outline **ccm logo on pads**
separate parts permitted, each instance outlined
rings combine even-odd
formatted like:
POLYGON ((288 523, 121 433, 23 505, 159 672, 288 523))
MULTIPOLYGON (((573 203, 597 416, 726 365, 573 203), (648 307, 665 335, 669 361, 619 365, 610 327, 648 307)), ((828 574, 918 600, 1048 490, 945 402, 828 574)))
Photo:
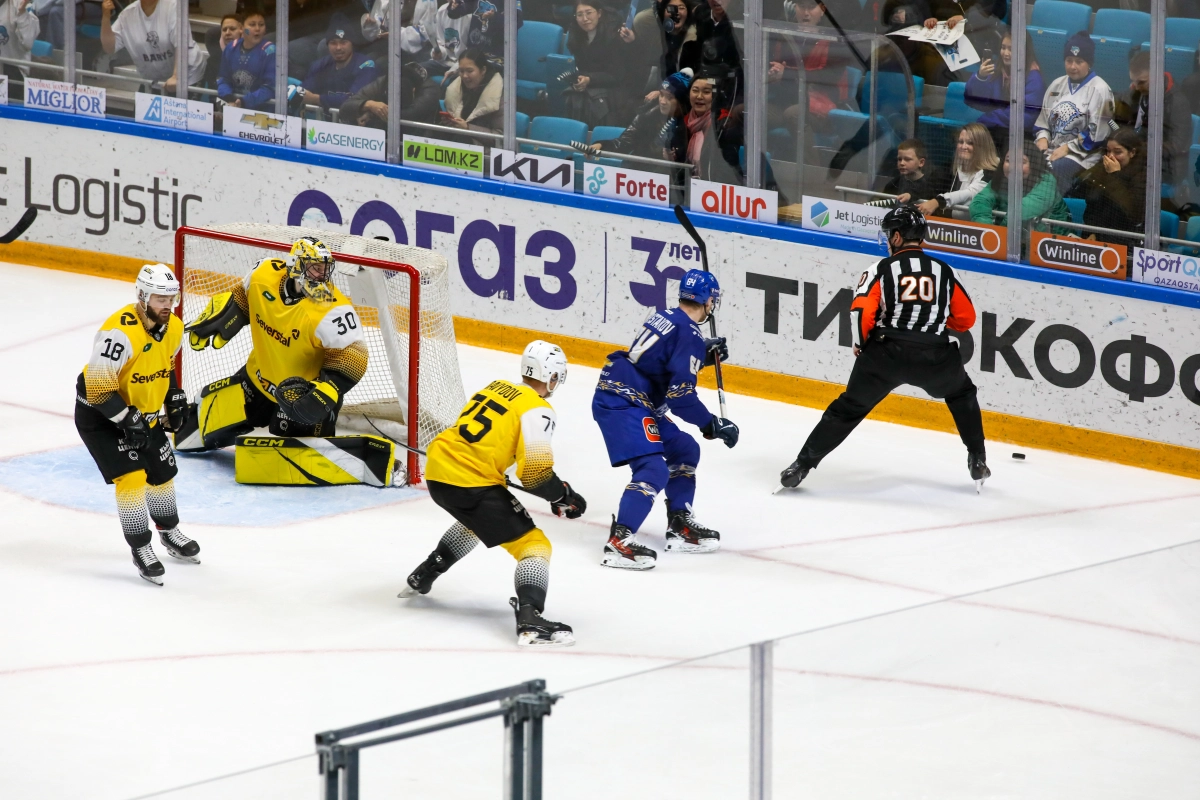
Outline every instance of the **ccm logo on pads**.
POLYGON ((658 426, 654 417, 643 417, 643 425, 645 434, 648 441, 655 443, 661 442, 661 438, 658 426))

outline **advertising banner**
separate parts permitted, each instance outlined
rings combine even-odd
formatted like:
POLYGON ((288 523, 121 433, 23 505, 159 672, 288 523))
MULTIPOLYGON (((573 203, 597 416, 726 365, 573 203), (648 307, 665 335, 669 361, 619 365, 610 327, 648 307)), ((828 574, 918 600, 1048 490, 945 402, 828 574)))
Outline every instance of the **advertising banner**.
POLYGON ((222 115, 222 127, 224 136, 233 136, 241 139, 291 147, 300 148, 302 140, 302 126, 300 117, 278 115, 263 111, 254 111, 226 106, 222 115))
POLYGON ((0 75, 0 105, 8 105, 8 86, 9 80, 7 75, 0 75))
POLYGON ((492 148, 490 152, 490 176, 494 179, 508 183, 514 183, 570 193, 574 191, 575 182, 574 161, 533 154, 519 153, 498 148, 492 148))
POLYGON ((690 210, 774 224, 778 221, 778 192, 762 190, 700 180, 693 178, 691 182, 690 210))
POLYGON ((668 205, 670 183, 667 175, 660 174, 595 163, 585 163, 584 168, 583 186, 585 195, 618 199, 664 207, 668 205))
POLYGON ((104 117, 106 104, 106 92, 104 88, 33 78, 25 78, 24 103, 26 107, 97 117, 104 117))
POLYGON ((926 246, 932 249, 963 253, 968 255, 999 260, 1006 260, 1007 250, 1007 227, 963 221, 931 216, 927 217, 928 231, 926 239, 926 246))
POLYGON ((410 166, 476 177, 484 178, 484 147, 476 145, 442 141, 419 136, 405 135, 403 139, 403 163, 410 166))
MULTIPOLYGON (((330 167, 62 125, 54 128, 55 148, 46 148, 47 125, 9 119, 0 146, 0 194, 14 218, 24 206, 41 210, 25 241, 172 263, 174 229, 244 221, 310 226, 429 247, 446 256, 451 268, 451 307, 461 317, 626 346, 650 311, 674 304, 674 287, 687 269, 700 266, 699 253, 677 222, 587 209, 330 167)), ((985 410, 1200 449, 1200 310, 1124 295, 1129 286, 1106 280, 1112 294, 975 271, 972 262, 945 252, 979 312, 975 327, 955 338, 985 410)), ((730 336, 731 364, 843 385, 853 365, 850 303, 859 277, 879 256, 702 227, 711 267, 722 286, 721 330, 730 336)), ((814 198, 807 198, 804 213, 808 219, 814 198)), ((925 397, 910 386, 902 394, 925 397)))
POLYGON ((305 149, 380 161, 386 160, 386 133, 379 129, 313 120, 305 120, 305 149))
POLYGON ((852 236, 865 239, 880 240, 880 224, 889 209, 809 196, 803 197, 803 228, 852 236))
POLYGON ((135 120, 144 123, 181 130, 212 134, 214 126, 214 109, 211 103, 189 100, 183 100, 173 97, 137 92, 135 96, 135 120))
POLYGON ((1121 280, 1126 279, 1126 268, 1127 246, 1038 232, 1031 232, 1029 262, 1041 266, 1114 278, 1121 280))
POLYGON ((1130 266, 1132 270, 1132 279, 1136 282, 1143 283, 1195 292, 1200 292, 1200 257, 1193 255, 1185 255, 1141 248, 1133 248, 1133 260, 1130 266))

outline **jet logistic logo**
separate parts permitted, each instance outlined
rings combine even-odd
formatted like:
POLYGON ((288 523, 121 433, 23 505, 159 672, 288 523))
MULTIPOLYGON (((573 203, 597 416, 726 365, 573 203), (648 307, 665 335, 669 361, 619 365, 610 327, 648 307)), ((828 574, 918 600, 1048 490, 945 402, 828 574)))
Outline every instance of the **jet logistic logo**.
POLYGON ((823 202, 818 202, 812 206, 810 214, 810 220, 818 227, 824 227, 829 224, 831 216, 828 208, 823 202))

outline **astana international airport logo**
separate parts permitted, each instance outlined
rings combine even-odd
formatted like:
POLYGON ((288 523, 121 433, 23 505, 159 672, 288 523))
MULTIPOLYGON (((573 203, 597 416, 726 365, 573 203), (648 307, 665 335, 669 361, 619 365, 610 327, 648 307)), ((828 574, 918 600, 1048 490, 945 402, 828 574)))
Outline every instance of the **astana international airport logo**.
POLYGON ((830 213, 828 207, 822 202, 818 202, 813 205, 810 214, 810 220, 818 227, 823 227, 829 224, 830 220, 830 213))

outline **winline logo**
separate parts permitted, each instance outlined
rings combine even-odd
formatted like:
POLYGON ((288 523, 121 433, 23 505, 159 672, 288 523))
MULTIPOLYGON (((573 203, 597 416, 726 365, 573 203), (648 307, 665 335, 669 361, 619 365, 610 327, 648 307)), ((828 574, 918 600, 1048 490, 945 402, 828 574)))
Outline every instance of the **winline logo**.
POLYGON ((1120 278, 1124 277, 1126 262, 1126 247, 1095 241, 1068 238, 1056 238, 1050 234, 1034 232, 1031 236, 1031 262, 1037 265, 1120 278))
POLYGON ((973 225, 945 219, 929 218, 926 241, 929 246, 988 258, 1005 258, 1006 242, 1006 230, 995 226, 973 225))

